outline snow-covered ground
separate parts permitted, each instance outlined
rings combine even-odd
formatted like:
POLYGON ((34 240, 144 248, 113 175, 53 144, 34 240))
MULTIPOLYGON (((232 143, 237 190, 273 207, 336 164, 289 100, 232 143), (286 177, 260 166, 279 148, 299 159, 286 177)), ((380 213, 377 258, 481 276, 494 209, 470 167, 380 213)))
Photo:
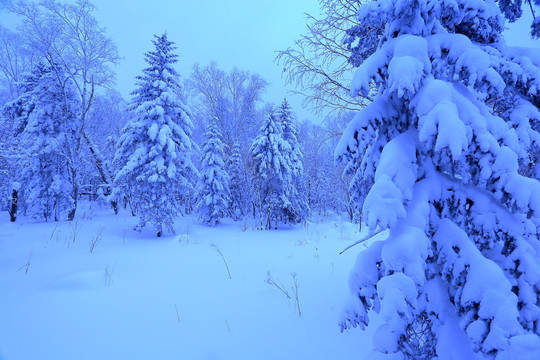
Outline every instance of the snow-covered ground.
POLYGON ((257 231, 254 221, 236 223, 228 222, 213 228, 202 226, 192 217, 178 219, 174 236, 156 238, 150 229, 139 233, 132 230, 137 220, 126 213, 114 217, 109 209, 91 209, 86 205, 75 222, 41 223, 22 218, 15 223, 9 223, 7 213, 0 213, 0 360, 167 359, 327 359, 360 358, 370 350, 372 333, 359 330, 341 333, 337 323, 341 312, 349 297, 348 278, 360 246, 339 255, 340 251, 360 237, 357 227, 337 217, 327 218, 294 227, 283 227, 276 231, 257 231), (267 283, 269 273, 274 281, 282 284, 290 299, 276 287, 267 283), (293 287, 295 274, 297 280, 300 317, 293 287), (224 260, 230 271, 230 280, 224 260))

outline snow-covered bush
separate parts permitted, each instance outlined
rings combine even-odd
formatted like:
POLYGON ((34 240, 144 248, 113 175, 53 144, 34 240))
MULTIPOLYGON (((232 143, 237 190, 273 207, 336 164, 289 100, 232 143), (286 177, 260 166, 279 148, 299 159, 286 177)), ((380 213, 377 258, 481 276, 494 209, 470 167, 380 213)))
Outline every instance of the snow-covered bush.
POLYGON ((350 282, 354 297, 341 322, 342 329, 368 325, 370 310, 380 313, 384 321, 377 331, 370 359, 540 359, 540 183, 529 170, 535 166, 533 148, 540 143, 538 124, 540 120, 540 50, 508 47, 503 38, 504 17, 494 1, 434 0, 380 0, 361 5, 358 14, 359 25, 350 35, 360 39, 368 35, 371 28, 384 28, 377 49, 361 60, 353 78, 352 93, 372 96, 373 101, 351 121, 336 149, 336 158, 350 161, 349 170, 354 172, 358 199, 363 202, 363 220, 371 233, 390 228, 388 239, 375 242, 359 255, 350 282))
POLYGON ((164 34, 152 41, 156 50, 146 53, 145 59, 149 66, 143 70, 145 75, 138 77, 138 89, 134 91, 131 106, 136 116, 126 124, 118 141, 115 160, 118 170, 114 182, 114 192, 116 197, 130 197, 133 206, 137 209, 140 220, 139 226, 143 227, 150 221, 154 226, 159 237, 163 230, 173 231, 172 225, 174 219, 180 212, 179 204, 190 198, 197 172, 192 163, 191 158, 194 145, 192 138, 192 123, 189 116, 190 111, 180 98, 180 89, 178 75, 172 65, 177 62, 177 55, 173 53, 174 47, 172 42, 167 39, 168 35, 164 34))

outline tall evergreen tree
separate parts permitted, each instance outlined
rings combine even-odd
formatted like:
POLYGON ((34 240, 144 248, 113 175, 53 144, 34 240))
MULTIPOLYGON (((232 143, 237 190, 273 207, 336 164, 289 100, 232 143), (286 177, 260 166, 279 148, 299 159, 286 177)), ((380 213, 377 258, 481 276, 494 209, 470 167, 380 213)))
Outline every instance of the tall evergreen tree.
MULTIPOLYGON (((384 322, 377 331, 370 359, 539 359, 540 353, 540 182, 525 171, 532 162, 530 149, 540 143, 540 135, 535 129, 540 119, 540 50, 509 47, 503 40, 504 18, 495 1, 380 0, 361 5, 358 14, 359 26, 348 32, 353 40, 367 37, 371 28, 384 28, 377 49, 365 56, 353 54, 352 58, 358 66, 351 89, 354 94, 373 95, 373 101, 351 121, 336 150, 337 157, 350 160, 358 178, 366 184, 367 193, 363 195, 363 218, 371 234, 389 228, 388 239, 374 242, 359 254, 351 279, 354 301, 342 320, 342 328, 368 325, 368 311, 380 312, 384 322)), ((500 1, 504 11, 509 3, 520 6, 521 2, 500 1)))
POLYGON ((291 206, 286 215, 290 222, 297 223, 305 219, 309 213, 309 209, 306 198, 304 180, 303 157, 298 140, 298 128, 293 116, 291 109, 285 98, 277 111, 277 115, 281 123, 283 131, 283 139, 289 144, 290 150, 282 155, 289 157, 291 166, 292 175, 292 184, 290 198, 291 206))
POLYGON ((248 210, 248 198, 247 191, 248 187, 246 181, 246 174, 240 150, 240 144, 236 141, 233 145, 231 153, 227 165, 227 169, 230 176, 230 198, 229 211, 231 216, 234 220, 238 220, 242 218, 242 216, 246 214, 248 210))
POLYGON ((259 131, 259 135, 254 139, 251 149, 254 163, 255 175, 259 194, 259 209, 260 215, 266 229, 270 229, 273 221, 276 229, 278 219, 287 219, 287 215, 292 212, 292 204, 289 198, 293 192, 292 179, 292 165, 289 157, 283 155, 290 153, 291 149, 290 144, 283 139, 283 128, 279 118, 271 111, 263 123, 259 131))
POLYGON ((20 184, 17 180, 17 174, 22 166, 26 161, 26 157, 22 155, 19 137, 28 122, 28 115, 32 112, 34 105, 31 95, 32 90, 37 86, 37 82, 44 71, 44 65, 39 63, 30 72, 22 75, 22 79, 19 81, 14 80, 10 87, 16 90, 21 94, 12 101, 5 103, 0 110, 0 197, 3 201, 0 204, 0 208, 8 210, 12 223, 16 220, 19 209, 24 210, 23 204, 18 204, 19 200, 20 184))
POLYGON ((229 198, 230 194, 229 183, 229 176, 225 169, 223 144, 220 131, 216 119, 213 119, 208 126, 205 136, 206 140, 203 145, 203 156, 197 192, 197 197, 198 201, 196 207, 204 223, 213 226, 219 223, 221 219, 227 215, 229 211, 229 198))
POLYGON ((175 217, 180 213, 179 202, 185 202, 193 190, 193 182, 197 172, 192 163, 191 158, 194 145, 192 138, 192 126, 189 109, 180 98, 180 88, 178 75, 173 66, 178 60, 173 43, 167 39, 168 35, 164 34, 152 40, 156 50, 145 53, 145 60, 149 66, 143 70, 144 75, 137 77, 137 89, 133 93, 131 108, 136 116, 126 124, 119 139, 115 159, 118 170, 114 181, 116 197, 129 196, 140 217, 139 227, 143 227, 149 222, 153 224, 159 237, 164 230, 173 231, 172 225, 175 217))
POLYGON ((64 215, 69 219, 73 218, 77 195, 75 183, 76 177, 72 170, 74 166, 74 149, 79 127, 77 119, 79 100, 70 81, 59 67, 46 65, 40 62, 23 81, 23 94, 4 108, 4 113, 10 113, 15 123, 14 134, 21 160, 19 166, 20 170, 17 179, 20 199, 19 206, 24 212, 36 218, 59 220, 64 215))

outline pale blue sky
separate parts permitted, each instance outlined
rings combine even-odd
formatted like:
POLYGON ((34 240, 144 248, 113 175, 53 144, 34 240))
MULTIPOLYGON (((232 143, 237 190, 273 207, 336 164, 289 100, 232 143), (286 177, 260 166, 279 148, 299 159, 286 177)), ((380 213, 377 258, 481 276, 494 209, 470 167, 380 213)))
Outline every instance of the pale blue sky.
MULTIPOLYGON (((305 12, 315 15, 320 13, 318 0, 156 0, 93 0, 98 9, 96 16, 100 23, 107 28, 109 35, 116 41, 120 54, 125 58, 117 69, 118 87, 122 94, 127 97, 134 85, 134 78, 145 66, 143 54, 152 48, 151 40, 154 34, 160 34, 167 30, 170 40, 175 41, 180 59, 178 70, 182 76, 189 76, 193 64, 197 62, 204 65, 215 59, 221 69, 230 70, 235 66, 241 69, 259 73, 270 83, 265 96, 266 101, 279 104, 286 95, 300 121, 307 118, 317 122, 321 121, 311 111, 302 108, 302 99, 298 96, 287 95, 282 69, 274 61, 276 55, 275 51, 285 49, 293 44, 300 34, 306 33, 305 12)), ((512 30, 508 35, 510 42, 516 45, 532 46, 528 34, 531 20, 527 18, 516 26, 512 25, 512 30)), ((525 16, 529 17, 529 10, 525 7, 525 16)), ((539 46, 540 42, 536 41, 533 46, 539 46)))
MULTIPOLYGON (((221 69, 230 70, 235 66, 241 69, 261 74, 271 84, 266 92, 265 100, 279 104, 286 94, 284 80, 280 69, 274 61, 275 50, 288 48, 300 34, 305 32, 305 12, 315 14, 319 12, 318 0, 260 0, 256 1, 236 0, 221 1, 215 0, 158 0, 152 1, 130 0, 93 0, 98 9, 96 16, 101 25, 106 27, 108 34, 116 41, 120 53, 124 58, 117 70, 117 85, 123 95, 127 96, 134 86, 134 77, 138 75, 145 66, 143 54, 152 48, 153 34, 160 34, 166 31, 170 40, 175 41, 180 59, 177 69, 182 76, 189 76, 193 64, 197 62, 204 65, 215 59, 221 69)), ((315 116, 301 108, 301 99, 288 96, 293 109, 301 120, 307 117, 314 118, 315 116)))

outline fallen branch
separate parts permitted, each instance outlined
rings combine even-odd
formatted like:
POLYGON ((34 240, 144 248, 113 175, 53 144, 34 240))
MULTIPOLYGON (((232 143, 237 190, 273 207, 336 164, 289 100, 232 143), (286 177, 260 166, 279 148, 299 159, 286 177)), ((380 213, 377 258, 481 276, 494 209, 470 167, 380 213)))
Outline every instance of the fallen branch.
POLYGON ((371 239, 372 238, 381 233, 387 229, 383 229, 373 234, 370 234, 359 240, 347 247, 338 254, 340 255, 344 253, 344 252, 357 245, 371 239))

